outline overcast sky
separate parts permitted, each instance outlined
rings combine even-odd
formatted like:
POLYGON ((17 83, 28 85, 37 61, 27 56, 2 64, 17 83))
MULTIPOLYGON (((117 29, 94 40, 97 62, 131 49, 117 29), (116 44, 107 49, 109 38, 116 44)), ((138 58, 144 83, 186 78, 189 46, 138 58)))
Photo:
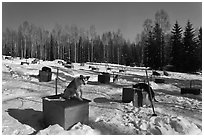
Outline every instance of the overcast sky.
POLYGON ((31 2, 24 3, 20 2, 11 2, 7 3, 3 2, 2 5, 2 28, 4 31, 6 27, 14 29, 17 29, 19 25, 26 21, 40 27, 44 27, 45 29, 50 30, 54 28, 57 23, 63 26, 68 25, 75 24, 79 27, 83 28, 87 30, 90 28, 90 25, 95 25, 97 33, 100 34, 107 31, 117 31, 117 28, 121 30, 124 37, 129 40, 133 41, 138 33, 142 33, 141 32, 143 28, 142 26, 144 22, 147 18, 154 20, 155 14, 158 10, 163 9, 168 13, 170 20, 172 26, 177 20, 179 24, 184 28, 188 19, 192 23, 194 28, 202 26, 202 2, 190 2, 192 3, 180 2, 181 3, 175 2, 170 3, 164 2, 161 3, 157 2, 146 2, 142 3, 136 2, 129 3, 124 2, 116 3, 101 3, 97 2, 93 3, 88 2, 84 3, 79 2, 75 3, 65 2, 67 3, 57 2, 51 3, 45 2, 43 3, 39 2, 35 3, 31 2))

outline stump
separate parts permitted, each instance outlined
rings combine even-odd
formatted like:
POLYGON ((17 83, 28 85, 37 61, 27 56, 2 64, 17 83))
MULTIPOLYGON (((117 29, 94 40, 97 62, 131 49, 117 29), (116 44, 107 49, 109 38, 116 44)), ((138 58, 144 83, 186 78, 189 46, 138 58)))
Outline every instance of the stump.
POLYGON ((155 83, 165 83, 165 80, 160 78, 161 79, 155 79, 155 83))
POLYGON ((85 66, 85 63, 80 63, 80 66, 85 66))
POLYGON ((71 64, 64 64, 64 67, 69 68, 73 68, 75 67, 71 64))
POLYGON ((62 64, 63 66, 64 62, 60 60, 59 62, 58 60, 58 64, 62 64))
POLYGON ((42 98, 43 102, 43 116, 44 124, 47 126, 51 125, 58 124, 64 128, 66 130, 70 129, 73 125, 79 122, 84 123, 88 122, 89 118, 89 104, 90 100, 84 99, 81 101, 76 98, 68 99, 70 100, 60 99, 60 96, 62 95, 54 95, 52 96, 47 96, 42 98))
POLYGON ((93 67, 90 69, 99 71, 99 68, 93 67))
POLYGON ((27 62, 21 62, 21 65, 27 64, 28 65, 30 64, 27 62))
POLYGON ((52 72, 50 72, 39 70, 39 81, 42 82, 47 82, 51 81, 52 76, 52 72))
POLYGON ((7 57, 6 55, 5 59, 10 60, 12 60, 12 57, 7 57))
MULTIPOLYGON (((190 87, 188 88, 181 88, 181 94, 190 94, 199 95, 201 92, 202 91, 198 88, 193 88, 192 85, 194 81, 192 80, 190 80, 190 87)), ((195 84, 195 83, 194 82, 194 84, 195 84)))
POLYGON ((201 92, 202 91, 198 88, 181 88, 181 94, 190 94, 199 95, 201 92))
POLYGON ((110 74, 108 73, 102 73, 102 75, 98 75, 98 82, 106 84, 110 83, 110 74))
POLYGON ((131 103, 129 102, 133 101, 134 92, 132 88, 123 88, 122 97, 122 102, 127 103, 131 103))
POLYGON ((125 72, 125 70, 119 70, 119 72, 125 72))
POLYGON ((71 61, 67 61, 66 64, 70 64, 71 66, 72 62, 71 61))
POLYGON ((161 74, 160 73, 156 71, 152 71, 152 75, 156 76, 160 76, 161 74))
POLYGON ((35 59, 30 63, 33 64, 37 64, 39 61, 39 59, 35 59))
POLYGON ((47 67, 43 67, 42 70, 43 71, 47 72, 51 72, 51 68, 47 67))
POLYGON ((169 76, 169 73, 165 71, 163 71, 163 73, 165 76, 169 76))

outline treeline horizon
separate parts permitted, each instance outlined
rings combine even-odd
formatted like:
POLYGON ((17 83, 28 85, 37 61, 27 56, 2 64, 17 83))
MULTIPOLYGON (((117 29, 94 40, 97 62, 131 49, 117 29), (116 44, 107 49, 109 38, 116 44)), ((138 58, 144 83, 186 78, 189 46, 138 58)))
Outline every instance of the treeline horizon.
POLYGON ((85 62, 103 62, 126 65, 129 66, 139 66, 148 67, 161 70, 167 65, 172 65, 175 71, 184 72, 191 72, 200 71, 202 68, 202 28, 200 27, 198 32, 196 32, 189 19, 184 29, 181 28, 177 21, 171 28, 168 15, 164 10, 158 10, 155 15, 155 20, 147 19, 144 22, 143 26, 144 30, 136 36, 136 42, 131 42, 125 39, 119 28, 116 32, 112 31, 105 32, 101 35, 97 35, 94 24, 90 26, 89 31, 74 25, 69 26, 67 25, 63 27, 58 24, 50 31, 44 29, 36 26, 26 21, 19 25, 18 30, 12 30, 8 28, 3 32, 2 39, 2 54, 8 56, 26 58, 36 58, 51 61, 57 59, 61 59, 66 61, 82 63, 85 62))

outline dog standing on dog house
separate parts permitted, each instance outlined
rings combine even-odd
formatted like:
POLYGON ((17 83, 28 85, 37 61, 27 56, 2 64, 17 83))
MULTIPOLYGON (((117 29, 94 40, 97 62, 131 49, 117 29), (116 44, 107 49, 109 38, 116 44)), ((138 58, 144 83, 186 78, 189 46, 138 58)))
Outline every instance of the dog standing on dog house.
POLYGON ((64 94, 61 96, 66 99, 71 99, 69 98, 75 97, 82 101, 83 101, 82 96, 82 85, 86 85, 90 76, 86 76, 80 75, 80 76, 73 79, 69 84, 64 91, 64 94))

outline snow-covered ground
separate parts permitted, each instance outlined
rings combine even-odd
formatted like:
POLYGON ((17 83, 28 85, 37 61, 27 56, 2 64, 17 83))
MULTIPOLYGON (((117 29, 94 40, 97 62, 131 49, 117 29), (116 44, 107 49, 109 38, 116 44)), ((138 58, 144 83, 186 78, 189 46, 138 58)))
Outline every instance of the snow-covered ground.
MULTIPOLYGON (((50 61, 40 61, 38 64, 20 65, 22 61, 27 61, 23 59, 16 58, 12 60, 2 60, 2 135, 27 135, 31 134, 44 135, 68 134, 75 135, 130 135, 128 134, 137 135, 181 135, 194 134, 192 135, 202 134, 202 95, 191 95, 193 94, 180 95, 180 87, 189 87, 189 80, 195 80, 194 87, 202 88, 202 75, 187 74, 172 72, 167 72, 171 75, 167 76, 162 75, 161 78, 165 79, 165 84, 156 84, 153 77, 150 78, 150 83, 156 94, 156 98, 159 102, 154 103, 155 112, 158 116, 152 116, 153 112, 151 107, 145 106, 141 108, 133 107, 132 102, 128 103, 122 103, 122 93, 123 87, 128 87, 134 84, 145 80, 145 71, 137 67, 127 67, 115 64, 97 63, 87 63, 83 67, 78 63, 74 63, 74 69, 66 68, 57 62, 60 60, 50 61), (92 101, 89 104, 89 122, 86 124, 80 123, 76 123, 70 130, 66 131, 58 125, 51 125, 46 128, 44 127, 42 113, 42 97, 55 94, 55 82, 57 67, 59 70, 59 77, 57 89, 58 93, 62 93, 68 84, 73 78, 82 74, 91 76, 90 77, 88 84, 83 87, 83 97, 92 101), (105 72, 116 73, 120 75, 119 80, 115 83, 112 82, 114 78, 110 78, 111 84, 102 84, 98 83, 98 75, 101 72, 105 72), (49 66, 52 70, 52 80, 49 82, 39 82, 37 75, 43 66, 49 66), (99 68, 99 71, 92 71, 88 66, 94 66, 99 68), (119 69, 123 69, 127 71, 119 73, 119 69), (107 66, 113 69, 111 70, 106 70, 107 66)), ((149 70, 147 75, 151 76, 151 71, 149 70)), ((30 64, 33 59, 27 59, 30 64)))

